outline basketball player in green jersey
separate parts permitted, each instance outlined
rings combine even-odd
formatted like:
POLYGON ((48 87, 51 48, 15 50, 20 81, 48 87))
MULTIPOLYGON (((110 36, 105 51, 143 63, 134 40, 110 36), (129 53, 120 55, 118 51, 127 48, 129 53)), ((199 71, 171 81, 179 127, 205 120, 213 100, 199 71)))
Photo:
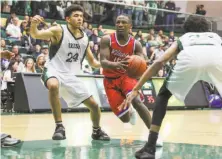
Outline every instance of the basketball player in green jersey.
POLYGON ((59 96, 63 97, 69 107, 76 107, 82 103, 87 106, 90 111, 90 115, 93 125, 93 129, 92 138, 96 140, 110 140, 109 136, 101 130, 100 125, 100 110, 98 105, 82 81, 75 76, 80 73, 82 61, 86 57, 90 65, 95 68, 99 68, 100 64, 93 56, 88 44, 89 43, 87 35, 79 28, 82 26, 83 20, 83 15, 84 11, 82 7, 78 5, 70 5, 65 11, 65 19, 68 25, 57 25, 45 30, 37 30, 39 23, 43 22, 43 18, 37 15, 32 18, 30 33, 33 38, 46 40, 50 39, 51 43, 49 56, 49 60, 46 62, 44 72, 43 70, 42 80, 49 91, 49 99, 56 124, 56 128, 52 138, 54 140, 61 140, 66 139, 65 129, 62 123, 61 106, 59 96))
POLYGON ((149 136, 148 141, 142 149, 136 152, 135 157, 142 159, 154 159, 156 147, 155 147, 162 121, 165 115, 168 102, 169 98, 173 95, 177 98, 184 102, 186 96, 190 90, 197 81, 202 80, 214 84, 222 97, 222 38, 215 33, 209 32, 209 25, 207 21, 204 17, 198 16, 190 16, 186 21, 184 25, 184 29, 185 33, 178 41, 173 43, 169 49, 159 58, 156 60, 152 66, 148 68, 124 103, 120 107, 120 109, 124 109, 125 107, 130 106, 131 101, 139 94, 138 92, 146 81, 156 74, 157 74, 158 70, 162 68, 164 64, 176 56, 177 58, 176 64, 169 74, 160 90, 156 99, 155 108, 153 114, 151 127, 149 136))

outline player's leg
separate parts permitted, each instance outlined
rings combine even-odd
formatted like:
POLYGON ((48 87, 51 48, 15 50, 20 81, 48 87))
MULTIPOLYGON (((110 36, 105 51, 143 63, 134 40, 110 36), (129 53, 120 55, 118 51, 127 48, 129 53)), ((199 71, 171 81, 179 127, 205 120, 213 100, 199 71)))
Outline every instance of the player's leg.
MULTIPOLYGON (((51 108, 54 118, 56 124, 56 128, 52 138, 54 140, 61 140, 66 139, 65 133, 65 129, 62 123, 61 102, 60 104, 59 93, 59 81, 57 77, 53 76, 52 77, 52 72, 51 72, 46 69, 46 71, 45 69, 42 76, 42 80, 47 88, 48 88, 49 94, 49 100, 51 108)), ((56 75, 55 71, 53 74, 54 75, 56 75)))
MULTIPOLYGON (((151 122, 151 117, 150 113, 148 109, 144 104, 142 101, 141 96, 139 96, 135 98, 132 102, 133 107, 135 108, 141 118, 144 122, 148 129, 150 128, 151 122)), ((125 95, 126 96, 131 92, 135 85, 136 85, 137 81, 136 79, 128 78, 130 77, 126 76, 121 80, 125 81, 121 83, 121 89, 125 95)), ((133 115, 132 118, 135 118, 133 115)))
POLYGON ((101 130, 100 125, 100 109, 97 103, 87 89, 84 84, 80 79, 73 75, 63 77, 64 81, 62 84, 61 95, 63 98, 67 103, 69 107, 75 107, 81 104, 82 103, 87 106, 88 109, 89 107, 91 119, 93 124, 93 131, 92 135, 93 139, 100 140, 110 140, 109 136, 104 132, 101 130))
POLYGON ((124 110, 119 111, 118 107, 121 105, 125 98, 125 96, 121 91, 121 90, 118 85, 118 80, 120 79, 110 79, 104 78, 104 86, 109 103, 110 107, 113 112, 122 122, 127 123, 131 120, 130 119, 129 109, 127 108, 124 110))
POLYGON ((110 138, 105 132, 101 130, 100 123, 101 111, 98 104, 92 96, 90 97, 84 101, 83 100, 84 106, 85 104, 90 111, 90 115, 93 125, 93 129, 92 138, 95 140, 108 140, 106 141, 110 140, 110 138))
POLYGON ((166 113, 166 110, 169 98, 173 95, 171 93, 166 87, 166 83, 165 81, 159 92, 157 96, 154 109, 152 118, 152 122, 150 130, 150 135, 149 133, 148 141, 143 148, 136 152, 135 155, 136 157, 141 158, 145 157, 146 158, 154 158, 155 156, 156 144, 158 137, 159 131, 163 120, 166 113))
POLYGON ((176 65, 175 66, 171 71, 169 74, 160 90, 156 99, 155 106, 153 114, 149 137, 148 136, 148 141, 142 149, 135 153, 136 157, 143 158, 155 158, 155 147, 162 122, 165 115, 168 102, 169 98, 173 95, 178 99, 182 101, 184 101, 188 93, 195 83, 199 80, 201 72, 199 66, 200 67, 199 63, 195 62, 196 61, 192 59, 196 57, 190 56, 186 56, 187 54, 180 53, 178 56, 178 60, 176 65))

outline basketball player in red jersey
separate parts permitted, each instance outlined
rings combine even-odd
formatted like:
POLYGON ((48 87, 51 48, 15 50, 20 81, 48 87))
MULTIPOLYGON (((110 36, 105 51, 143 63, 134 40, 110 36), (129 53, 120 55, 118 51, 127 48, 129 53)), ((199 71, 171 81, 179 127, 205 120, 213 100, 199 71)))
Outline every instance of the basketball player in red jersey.
MULTIPOLYGON (((129 33, 129 32, 132 27, 132 22, 131 18, 126 15, 119 15, 116 20, 116 32, 110 35, 103 36, 101 40, 100 49, 100 57, 101 65, 103 68, 104 81, 104 85, 108 100, 112 110, 117 117, 119 117, 122 122, 126 123, 130 122, 133 126, 135 124, 136 114, 135 109, 146 125, 148 129, 150 128, 151 116, 147 108, 143 103, 141 99, 141 96, 137 96, 132 102, 133 107, 121 110, 117 109, 126 98, 126 96, 130 93, 137 82, 137 80, 127 76, 126 71, 128 64, 127 60, 129 56, 133 55, 137 55, 145 58, 143 53, 142 46, 140 42, 134 39, 129 33)), ((161 144, 157 146, 161 146, 161 144)))

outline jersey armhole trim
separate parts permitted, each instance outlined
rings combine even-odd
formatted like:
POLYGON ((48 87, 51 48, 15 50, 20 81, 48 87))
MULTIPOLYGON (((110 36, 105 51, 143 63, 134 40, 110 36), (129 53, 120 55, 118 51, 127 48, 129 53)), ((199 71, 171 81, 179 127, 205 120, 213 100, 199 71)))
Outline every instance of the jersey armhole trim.
POLYGON ((136 39, 134 39, 133 51, 133 55, 135 53, 136 45, 136 39))
POLYGON ((49 54, 49 58, 50 60, 55 56, 61 45, 64 37, 64 30, 62 26, 60 24, 60 26, 62 30, 62 36, 60 40, 58 45, 51 45, 53 44, 50 45, 49 54))
MULTIPOLYGON (((82 58, 80 64, 82 70, 82 66, 83 60, 84 60, 87 53, 87 50, 89 46, 89 38, 88 41, 86 48, 84 52, 84 54, 82 58)), ((87 35, 86 37, 88 38, 87 35)))
POLYGON ((109 35, 109 41, 110 39, 109 43, 110 48, 111 46, 111 35, 109 35))
POLYGON ((177 42, 178 46, 178 50, 181 51, 183 50, 183 46, 180 40, 178 38, 177 42))

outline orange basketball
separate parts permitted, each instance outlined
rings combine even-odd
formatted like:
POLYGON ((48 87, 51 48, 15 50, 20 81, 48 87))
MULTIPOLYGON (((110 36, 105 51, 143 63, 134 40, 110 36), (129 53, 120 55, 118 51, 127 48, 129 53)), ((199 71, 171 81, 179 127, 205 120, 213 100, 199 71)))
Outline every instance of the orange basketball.
POLYGON ((127 73, 129 77, 137 79, 141 77, 146 70, 147 68, 147 64, 145 60, 141 57, 137 55, 132 55, 128 61, 129 63, 127 71, 127 73))

